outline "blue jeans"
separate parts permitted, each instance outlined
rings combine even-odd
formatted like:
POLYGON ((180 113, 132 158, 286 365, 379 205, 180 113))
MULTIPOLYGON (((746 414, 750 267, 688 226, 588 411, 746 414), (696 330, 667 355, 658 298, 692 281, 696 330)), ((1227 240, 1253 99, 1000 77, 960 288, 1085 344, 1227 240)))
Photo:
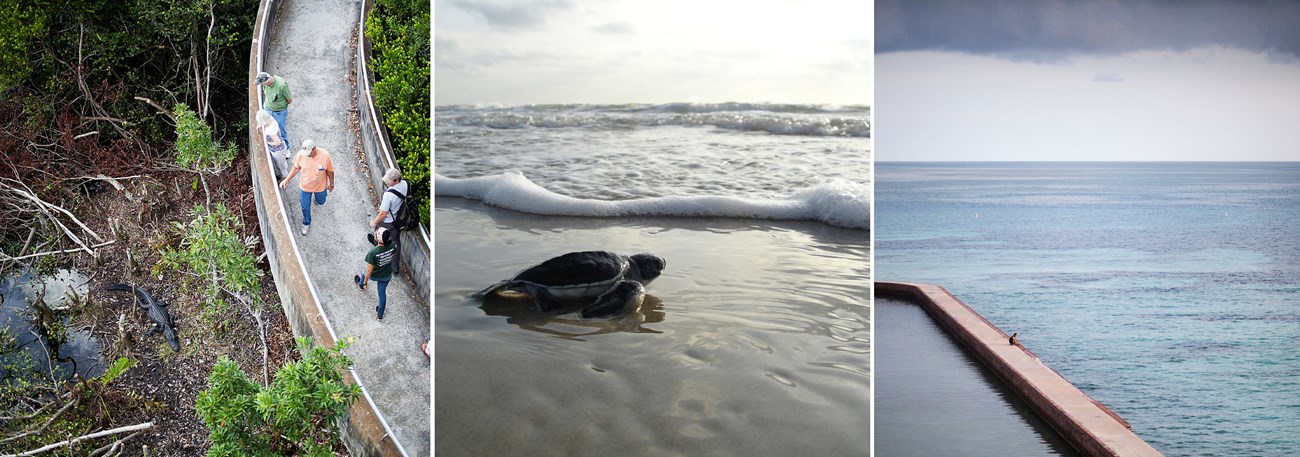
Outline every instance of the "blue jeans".
POLYGON ((377 315, 382 318, 386 307, 386 289, 391 279, 391 276, 384 278, 369 278, 377 285, 378 300, 377 315))
POLYGON ((303 225, 311 225, 311 220, 312 198, 315 197, 315 204, 320 205, 324 205, 327 197, 328 191, 324 190, 315 193, 304 191, 300 189, 300 204, 303 215, 303 225))
POLYGON ((275 111, 268 110, 273 118, 278 122, 281 140, 292 149, 292 143, 289 143, 287 132, 287 109, 283 110, 275 111))

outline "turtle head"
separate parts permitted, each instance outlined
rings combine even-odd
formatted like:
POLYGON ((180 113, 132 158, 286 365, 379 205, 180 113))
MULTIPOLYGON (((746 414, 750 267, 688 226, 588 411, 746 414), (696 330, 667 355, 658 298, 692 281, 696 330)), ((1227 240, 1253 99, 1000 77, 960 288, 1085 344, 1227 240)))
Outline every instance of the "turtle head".
POLYGON ((658 277, 666 266, 666 261, 660 257, 647 253, 642 253, 627 257, 634 268, 635 266, 636 274, 634 278, 643 285, 647 285, 652 281, 658 277))

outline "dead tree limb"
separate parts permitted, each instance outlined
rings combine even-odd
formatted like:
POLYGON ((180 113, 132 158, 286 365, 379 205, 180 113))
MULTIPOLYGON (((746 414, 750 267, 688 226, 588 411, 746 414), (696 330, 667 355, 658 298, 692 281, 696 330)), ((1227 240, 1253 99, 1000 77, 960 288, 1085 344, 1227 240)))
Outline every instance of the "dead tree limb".
POLYGON ((91 452, 90 456, 94 457, 102 455, 106 456, 109 455, 113 455, 119 452, 119 450, 124 442, 136 437, 143 433, 143 431, 135 431, 137 432, 115 441, 109 445, 104 446, 91 452))
POLYGON ((3 443, 16 440, 28 436, 39 434, 41 433, 62 414, 69 408, 78 403, 77 399, 74 398, 69 401, 61 408, 56 412, 39 427, 13 436, 2 439, 0 439, 0 443, 3 443))
POLYGON ((154 425, 151 421, 145 423, 106 430, 85 435, 49 445, 36 449, 18 454, 15 457, 24 457, 34 455, 58 448, 75 444, 84 441, 125 432, 132 432, 149 429, 154 425))
POLYGON ((158 110, 160 114, 167 116, 171 120, 173 124, 177 124, 177 119, 173 113, 165 108, 155 101, 146 97, 134 96, 134 100, 142 101, 152 106, 158 110))
MULTIPOLYGON (((5 260, 11 260, 13 261, 46 256, 48 255, 63 254, 78 252, 84 250, 81 248, 72 248, 58 251, 49 251, 12 257, 1 253, 0 256, 5 260)), ((111 240, 98 244, 89 246, 90 249, 94 249, 114 244, 116 240, 111 240)))

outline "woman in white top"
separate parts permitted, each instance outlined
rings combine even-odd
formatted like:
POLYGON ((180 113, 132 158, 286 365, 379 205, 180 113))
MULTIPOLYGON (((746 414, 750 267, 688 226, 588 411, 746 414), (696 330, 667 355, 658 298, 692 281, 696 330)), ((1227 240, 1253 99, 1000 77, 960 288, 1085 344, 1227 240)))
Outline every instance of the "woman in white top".
POLYGON ((271 115, 271 113, 261 108, 256 114, 257 128, 262 135, 277 179, 281 179, 288 173, 290 156, 289 147, 282 137, 280 126, 271 115))

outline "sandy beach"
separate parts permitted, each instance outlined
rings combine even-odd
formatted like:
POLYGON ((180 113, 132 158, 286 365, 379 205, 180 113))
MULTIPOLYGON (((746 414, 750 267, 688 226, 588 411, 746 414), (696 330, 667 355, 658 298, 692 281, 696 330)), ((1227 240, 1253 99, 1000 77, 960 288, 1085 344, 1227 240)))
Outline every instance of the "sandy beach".
POLYGON ((542 217, 501 210, 457 198, 437 198, 436 202, 435 353, 435 451, 458 455, 869 455, 869 233, 812 222, 780 222, 722 219, 617 219, 542 217), (639 311, 607 320, 581 320, 574 314, 554 316, 532 310, 529 301, 498 298, 481 303, 469 295, 528 266, 564 252, 596 249, 626 254, 649 251, 667 259, 665 274, 647 287, 647 299, 639 311))

